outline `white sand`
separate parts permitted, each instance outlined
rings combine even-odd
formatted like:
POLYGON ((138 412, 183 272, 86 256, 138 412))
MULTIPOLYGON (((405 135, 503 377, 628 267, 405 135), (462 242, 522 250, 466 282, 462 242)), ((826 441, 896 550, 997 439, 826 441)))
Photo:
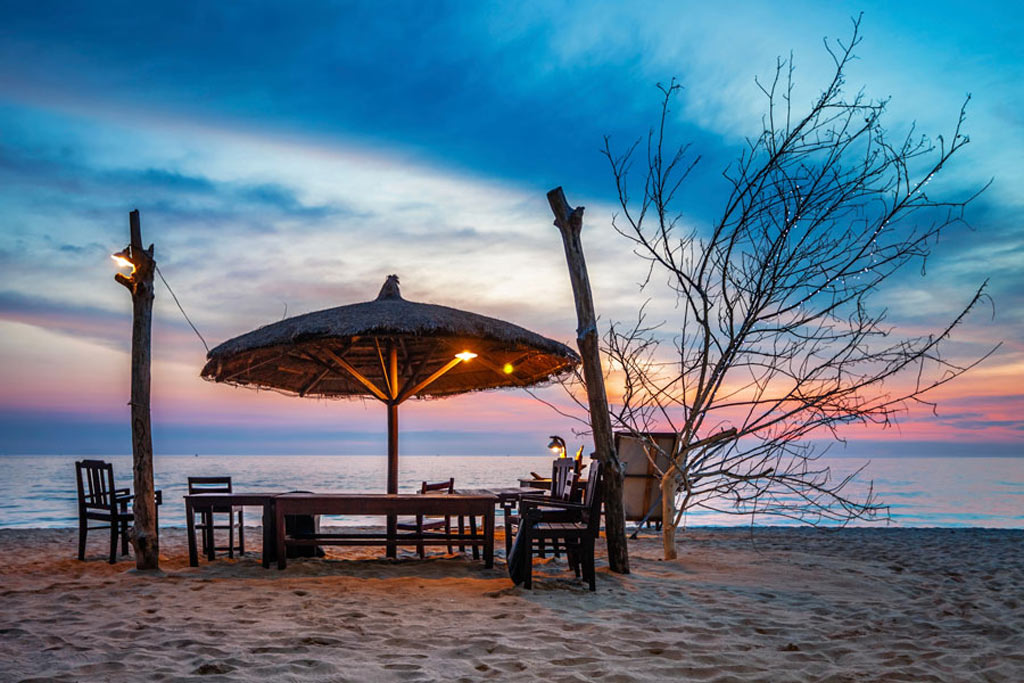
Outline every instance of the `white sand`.
POLYGON ((535 591, 513 588, 500 559, 493 570, 464 557, 379 560, 382 549, 330 550, 330 560, 293 560, 286 571, 263 570, 256 555, 188 568, 183 530, 162 530, 163 574, 136 574, 133 561, 106 564, 102 531, 90 539, 89 561, 77 562, 75 530, 0 530, 0 680, 193 680, 354 681, 387 680, 825 680, 1024 680, 1024 532, 971 530, 760 530, 753 536, 745 530, 688 531, 680 538, 680 560, 659 561, 659 539, 651 534, 631 544, 633 574, 613 575, 599 558, 597 594, 591 594, 569 574, 564 560, 550 560, 535 567, 535 591))

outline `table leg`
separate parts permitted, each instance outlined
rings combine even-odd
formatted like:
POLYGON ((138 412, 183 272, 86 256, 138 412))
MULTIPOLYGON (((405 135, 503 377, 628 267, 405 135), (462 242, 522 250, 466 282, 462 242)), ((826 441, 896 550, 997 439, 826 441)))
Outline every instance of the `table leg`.
POLYGON ((266 501, 263 505, 262 518, 262 528, 263 532, 262 545, 262 564, 263 568, 268 569, 273 555, 276 555, 276 534, 274 533, 276 528, 276 520, 273 513, 273 507, 270 501, 266 501))
POLYGON ((283 571, 286 567, 285 530, 285 520, 283 512, 281 508, 276 508, 274 516, 275 518, 275 533, 276 557, 278 569, 283 571))
POLYGON ((387 517, 387 541, 386 556, 393 559, 397 557, 397 516, 393 514, 389 514, 387 517))
POLYGON ((489 568, 495 566, 495 506, 488 504, 487 509, 483 516, 483 567, 489 568))
POLYGON ((212 505, 204 515, 204 530, 207 540, 207 559, 211 562, 215 560, 215 554, 213 520, 213 509, 212 505))
POLYGON ((191 502, 187 498, 185 503, 186 511, 187 535, 188 542, 189 562, 190 567, 198 567, 198 556, 196 540, 194 514, 194 510, 191 502))

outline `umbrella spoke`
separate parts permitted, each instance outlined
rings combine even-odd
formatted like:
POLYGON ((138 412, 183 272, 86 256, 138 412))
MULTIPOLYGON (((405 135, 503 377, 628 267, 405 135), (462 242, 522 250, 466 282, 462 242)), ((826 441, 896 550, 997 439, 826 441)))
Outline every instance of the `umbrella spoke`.
POLYGON ((358 381, 362 384, 375 396, 380 400, 386 402, 389 400, 388 396, 370 380, 365 377, 355 368, 340 356, 336 354, 330 349, 326 347, 321 347, 320 350, 358 381))

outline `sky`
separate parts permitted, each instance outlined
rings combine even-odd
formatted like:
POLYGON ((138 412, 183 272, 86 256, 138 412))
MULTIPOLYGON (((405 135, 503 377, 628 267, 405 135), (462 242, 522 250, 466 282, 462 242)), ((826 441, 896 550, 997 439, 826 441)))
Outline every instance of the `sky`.
MULTIPOLYGON (((601 322, 630 319, 646 296, 636 288, 644 269, 611 227, 616 195, 607 161, 599 154, 605 135, 621 148, 647 132, 659 112, 657 84, 675 77, 684 87, 671 114, 672 134, 703 156, 686 192, 688 221, 704 226, 720 208, 721 172, 759 129, 764 106, 753 79, 770 75, 778 55, 795 57, 798 102, 809 103, 830 73, 822 38, 848 37, 852 18, 863 11, 862 42, 847 82, 874 98, 891 97, 886 124, 893 131, 950 132, 966 93, 972 94, 966 127, 972 141, 936 182, 934 191, 960 198, 993 181, 967 214, 972 226, 944 233, 924 276, 910 272, 881 296, 894 326, 911 331, 933 330, 989 278, 991 295, 950 341, 951 357, 968 359, 1003 344, 983 365, 935 395, 939 410, 913 409, 895 429, 850 429, 848 451, 897 455, 1024 454, 1024 225, 1024 46, 1024 10, 1015 3, 704 3, 414 2, 184 3, 3 3, 0 7, 0 453, 128 453, 131 304, 108 255, 127 243, 129 210, 140 209, 144 241, 155 244, 158 266, 210 346, 285 316, 373 298, 389 273, 400 274, 404 297, 497 316, 571 345, 577 323, 561 245, 545 199, 546 191, 561 184, 571 204, 587 206, 584 245, 601 322)), ((157 453, 383 453, 386 413, 377 401, 314 401, 212 384, 198 378, 206 352, 158 281, 154 313, 153 434, 157 453)), ((523 392, 505 391, 402 406, 402 449, 404 453, 540 454, 550 433, 568 434, 575 425, 523 392)))

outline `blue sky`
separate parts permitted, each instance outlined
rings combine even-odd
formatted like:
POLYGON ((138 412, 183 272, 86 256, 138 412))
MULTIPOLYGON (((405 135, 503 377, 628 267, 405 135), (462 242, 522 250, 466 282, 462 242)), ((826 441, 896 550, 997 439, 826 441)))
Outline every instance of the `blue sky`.
MULTIPOLYGON (((586 246, 599 310, 605 320, 627 318, 642 298, 633 286, 643 271, 609 227, 615 190, 600 148, 605 134, 624 147, 654 123, 659 101, 655 84, 676 77, 685 87, 673 111, 674 135, 704 156, 685 195, 688 217, 698 226, 714 217, 722 187, 720 171, 759 127, 763 104, 752 78, 770 74, 777 55, 795 54, 798 102, 810 102, 829 73, 822 37, 848 37, 851 17, 864 10, 863 41, 847 82, 872 97, 892 97, 887 124, 895 135, 912 125, 932 134, 951 130, 966 92, 973 95, 967 126, 972 141, 935 189, 959 197, 995 179, 969 215, 976 231, 952 230, 939 245, 924 280, 912 272, 886 297, 895 321, 914 329, 931 326, 989 276, 996 310, 974 316, 954 341, 953 351, 967 357, 994 341, 1005 341, 1000 353, 950 393, 938 418, 910 415, 905 436, 1022 443, 1020 378, 1024 373, 1024 229, 1021 224, 1024 145, 1024 12, 1017 4, 871 3, 442 3, 310 3, 283 6, 255 3, 36 3, 0 7, 0 383, 0 452, 123 452, 128 449, 126 395, 130 306, 106 256, 126 242, 128 210, 141 209, 144 238, 157 244, 158 263, 199 327, 213 344, 289 314, 372 298, 388 273, 399 272, 407 298, 443 303, 515 321, 557 339, 571 340, 575 323, 563 258, 543 193, 563 184, 571 202, 587 206, 586 246)), ((258 448, 299 426, 313 436, 294 450, 375 452, 371 427, 384 418, 376 404, 307 402, 206 384, 197 377, 205 353, 163 290, 158 288, 155 326, 154 411, 156 443, 176 452, 258 448)), ((490 394, 487 401, 460 398, 409 407, 402 418, 409 433, 421 432, 424 453, 449 437, 460 451, 531 452, 535 441, 570 426, 525 396, 490 394)))

